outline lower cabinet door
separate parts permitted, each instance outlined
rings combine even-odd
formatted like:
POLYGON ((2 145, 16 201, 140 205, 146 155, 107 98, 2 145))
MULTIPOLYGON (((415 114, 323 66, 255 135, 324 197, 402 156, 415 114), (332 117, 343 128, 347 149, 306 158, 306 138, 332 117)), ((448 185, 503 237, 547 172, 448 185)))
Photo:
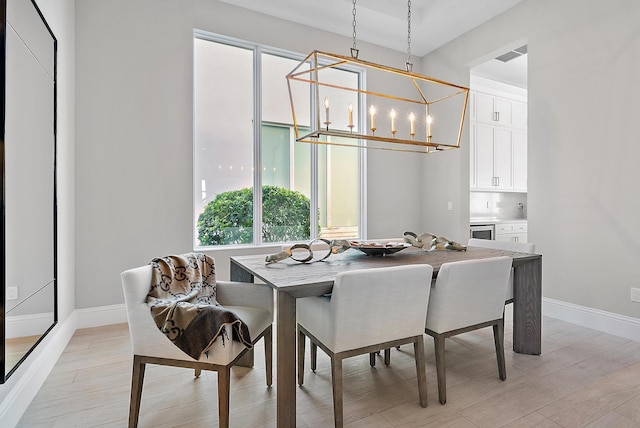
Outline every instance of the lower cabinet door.
POLYGON ((525 243, 527 242, 527 234, 525 233, 511 233, 507 234, 496 234, 495 236, 495 240, 498 241, 510 242, 525 243))

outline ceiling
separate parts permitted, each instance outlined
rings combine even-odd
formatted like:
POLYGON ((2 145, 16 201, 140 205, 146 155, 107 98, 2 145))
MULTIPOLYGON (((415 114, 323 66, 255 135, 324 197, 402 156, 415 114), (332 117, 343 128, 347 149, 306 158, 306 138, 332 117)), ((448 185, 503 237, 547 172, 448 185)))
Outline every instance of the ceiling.
MULTIPOLYGON (((411 4, 411 54, 421 57, 518 4, 523 0, 413 0, 411 4)), ((353 34, 352 0, 219 0, 226 3, 351 38, 353 34)), ((363 41, 402 52, 407 52, 407 0, 357 0, 356 9, 356 29, 357 41, 363 41)), ((519 86, 526 85, 526 54, 524 58, 504 63, 496 60, 492 60, 478 68, 476 74, 519 86), (524 78, 522 74, 522 63, 524 63, 524 78)))
POLYGON ((492 59, 471 69, 471 74, 511 85, 525 89, 527 88, 527 55, 523 55, 507 62, 503 62, 496 59, 492 59))
MULTIPOLYGON (((523 0, 413 0, 411 6, 411 53, 421 57, 521 2, 523 0)), ((352 0, 219 0, 226 3, 308 26, 321 29, 351 38, 353 33, 352 24, 352 0)), ((407 52, 407 0, 358 0, 356 6, 356 22, 357 40, 367 42, 403 52, 407 52)))

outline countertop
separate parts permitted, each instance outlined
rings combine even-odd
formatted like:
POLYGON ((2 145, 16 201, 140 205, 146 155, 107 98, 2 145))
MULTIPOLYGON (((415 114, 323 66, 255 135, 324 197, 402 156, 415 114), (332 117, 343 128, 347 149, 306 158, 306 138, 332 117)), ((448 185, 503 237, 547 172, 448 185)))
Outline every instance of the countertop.
POLYGON ((483 217, 481 218, 478 217, 474 218, 470 218, 470 225, 483 225, 488 224, 511 223, 526 223, 528 219, 524 218, 516 218, 508 219, 493 217, 483 217))

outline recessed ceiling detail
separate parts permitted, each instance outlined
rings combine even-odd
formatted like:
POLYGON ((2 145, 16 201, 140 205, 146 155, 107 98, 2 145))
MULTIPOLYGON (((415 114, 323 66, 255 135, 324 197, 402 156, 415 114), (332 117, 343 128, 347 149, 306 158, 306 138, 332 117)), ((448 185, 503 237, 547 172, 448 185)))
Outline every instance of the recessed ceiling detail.
MULTIPOLYGON (((420 57, 425 55, 520 3, 522 0, 417 0, 412 2, 412 23, 411 34, 413 54, 420 57)), ((251 10, 278 18, 316 28, 350 38, 352 34, 351 18, 352 0, 261 0, 218 0, 224 3, 251 10)), ((358 40, 402 52, 407 50, 407 0, 358 0, 357 20, 358 24, 357 33, 358 40)), ((366 58, 367 54, 363 48, 361 55, 366 58)))

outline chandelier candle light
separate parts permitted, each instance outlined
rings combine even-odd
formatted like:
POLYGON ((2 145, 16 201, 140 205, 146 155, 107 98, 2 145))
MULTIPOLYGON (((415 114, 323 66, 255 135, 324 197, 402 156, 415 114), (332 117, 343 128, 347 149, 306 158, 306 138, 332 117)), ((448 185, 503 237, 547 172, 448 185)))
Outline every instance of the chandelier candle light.
POLYGON ((375 115, 376 111, 374 106, 372 105, 369 110, 371 117, 370 122, 372 135, 374 134, 376 129, 375 122, 375 115))
POLYGON ((289 91, 296 141, 315 144, 333 145, 424 153, 459 148, 469 93, 468 88, 412 72, 410 45, 411 0, 408 1, 408 59, 403 70, 358 59, 356 44, 355 0, 353 0, 353 46, 350 57, 314 50, 286 76, 289 91), (365 71, 369 82, 376 82, 361 90, 355 78, 350 81, 341 73, 335 73, 335 69, 365 71), (368 126, 360 122, 361 111, 367 111, 368 126), (333 121, 329 121, 329 103, 339 110, 334 110, 333 121), (321 100, 324 100, 324 119, 322 115, 321 100), (387 88, 393 88, 393 93, 388 93, 387 88), (390 120, 383 120, 388 113, 390 120))
POLYGON ((325 111, 326 111, 325 116, 325 121, 324 123, 328 132, 329 129, 329 125, 332 123, 329 120, 329 103, 328 98, 325 97, 324 101, 325 111))
POLYGON ((413 112, 411 112, 409 117, 410 123, 410 136, 412 140, 415 135, 415 116, 413 112))

